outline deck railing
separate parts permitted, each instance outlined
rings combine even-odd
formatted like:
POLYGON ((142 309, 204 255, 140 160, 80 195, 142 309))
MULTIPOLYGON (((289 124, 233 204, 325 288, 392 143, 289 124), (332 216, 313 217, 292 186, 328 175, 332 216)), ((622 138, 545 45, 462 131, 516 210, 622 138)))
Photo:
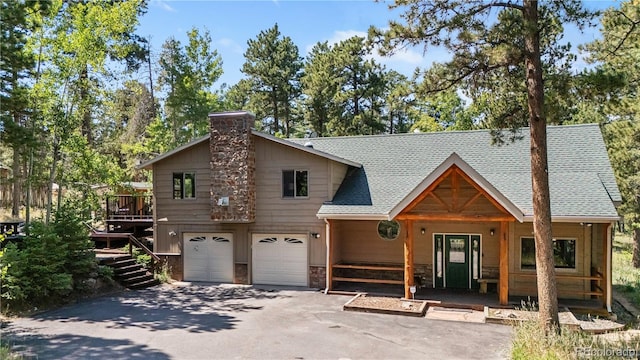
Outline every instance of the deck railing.
POLYGON ((152 218, 153 215, 152 208, 153 210, 152 195, 111 195, 106 197, 106 207, 107 219, 147 219, 152 218))

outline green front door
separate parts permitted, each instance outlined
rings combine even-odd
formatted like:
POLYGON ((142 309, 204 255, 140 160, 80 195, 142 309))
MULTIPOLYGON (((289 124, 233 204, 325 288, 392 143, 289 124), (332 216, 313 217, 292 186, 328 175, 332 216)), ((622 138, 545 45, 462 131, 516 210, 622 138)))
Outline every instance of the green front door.
POLYGON ((467 289, 470 287, 469 260, 469 235, 445 235, 445 279, 447 288, 462 288, 467 289))

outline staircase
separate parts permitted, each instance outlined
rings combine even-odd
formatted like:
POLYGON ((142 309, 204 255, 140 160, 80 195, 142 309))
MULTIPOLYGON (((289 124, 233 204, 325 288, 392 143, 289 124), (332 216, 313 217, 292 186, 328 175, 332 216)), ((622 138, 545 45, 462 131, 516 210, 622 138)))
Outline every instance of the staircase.
POLYGON ((101 260, 101 264, 111 267, 114 271, 115 279, 122 285, 130 289, 142 289, 158 285, 161 283, 141 265, 134 260, 130 255, 122 255, 112 258, 101 260))

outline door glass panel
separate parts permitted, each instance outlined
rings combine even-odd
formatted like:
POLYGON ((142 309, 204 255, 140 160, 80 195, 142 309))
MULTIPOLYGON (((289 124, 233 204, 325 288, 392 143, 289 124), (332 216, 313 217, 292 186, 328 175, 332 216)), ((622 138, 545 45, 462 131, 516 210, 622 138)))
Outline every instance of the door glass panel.
POLYGON ((473 279, 476 280, 479 278, 479 240, 476 238, 473 239, 472 250, 472 259, 473 279))
POLYGON ((464 263, 466 262, 465 239, 457 238, 449 238, 450 243, 449 256, 449 263, 464 263))
POLYGON ((437 250, 436 255, 437 273, 437 277, 442 279, 443 275, 443 254, 442 247, 443 243, 441 237, 437 237, 436 240, 436 244, 437 250))

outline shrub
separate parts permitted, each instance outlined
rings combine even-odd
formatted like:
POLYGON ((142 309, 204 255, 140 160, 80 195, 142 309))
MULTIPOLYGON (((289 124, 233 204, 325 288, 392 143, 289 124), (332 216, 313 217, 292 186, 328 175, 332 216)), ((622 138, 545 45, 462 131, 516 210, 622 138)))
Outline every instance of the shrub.
POLYGON ((1 287, 0 295, 3 300, 3 310, 13 309, 21 310, 43 305, 46 306, 60 303, 74 292, 81 292, 87 278, 96 271, 97 265, 91 243, 80 218, 75 215, 73 207, 69 205, 63 205, 55 215, 52 223, 34 222, 30 225, 28 234, 20 245, 8 244, 1 255, 0 262, 0 275, 1 287))
POLYGON ((154 273, 154 277, 159 281, 162 283, 167 283, 170 281, 171 277, 171 270, 167 262, 162 262, 162 264, 159 268, 158 267, 154 273))
MULTIPOLYGON (((152 261, 151 256, 147 254, 142 250, 136 247, 134 247, 132 251, 132 256, 136 261, 138 263, 145 267, 146 269, 150 269, 151 267, 152 261)), ((127 244, 123 249, 123 251, 128 253, 129 252, 130 244, 127 244)))
POLYGON ((113 280, 114 276, 114 269, 109 266, 105 265, 99 265, 97 269, 97 273, 100 278, 107 280, 113 280))

